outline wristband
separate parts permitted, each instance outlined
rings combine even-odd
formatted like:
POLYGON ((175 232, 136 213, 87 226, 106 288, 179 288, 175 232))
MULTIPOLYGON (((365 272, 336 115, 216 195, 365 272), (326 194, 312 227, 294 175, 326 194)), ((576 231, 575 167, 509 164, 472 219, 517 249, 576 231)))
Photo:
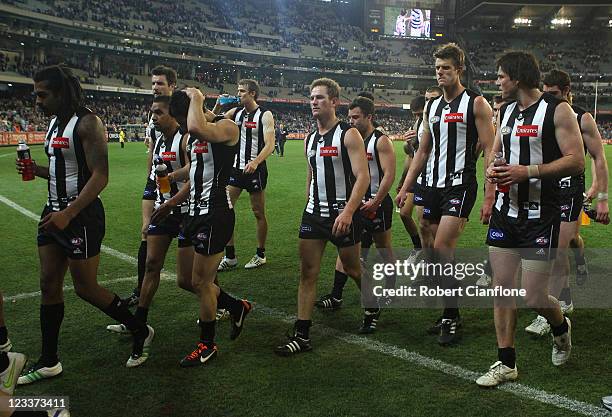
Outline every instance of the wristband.
POLYGON ((539 170, 538 165, 529 165, 528 167, 527 165, 528 178, 539 178, 540 174, 539 175, 539 170))
POLYGON ((607 201, 608 199, 608 193, 599 192, 597 195, 597 200, 600 201, 607 201))

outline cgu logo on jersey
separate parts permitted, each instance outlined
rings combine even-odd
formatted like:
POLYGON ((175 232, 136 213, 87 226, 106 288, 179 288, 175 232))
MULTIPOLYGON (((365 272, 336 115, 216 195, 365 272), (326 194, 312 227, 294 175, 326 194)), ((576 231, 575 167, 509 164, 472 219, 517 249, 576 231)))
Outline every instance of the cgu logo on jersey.
POLYGON ((463 123, 464 121, 464 113, 449 113, 444 116, 444 122, 447 123, 463 123))
POLYGON ((537 125, 524 125, 522 126, 518 126, 516 130, 516 136, 523 137, 536 137, 538 136, 539 128, 537 125))
POLYGON ((199 154, 208 153, 208 142, 198 142, 194 144, 194 147, 193 151, 195 154, 199 154))
POLYGON ((245 127, 248 128, 254 129, 257 128, 257 122, 255 121, 248 121, 244 122, 245 127))
POLYGON ((323 157, 337 157, 338 155, 338 148, 335 146, 326 146, 320 148, 320 156, 323 157))
POLYGON ((163 161, 171 162, 175 162, 177 160, 176 156, 176 152, 162 152, 162 157, 163 161))
POLYGON ((374 158, 372 153, 366 153, 367 159, 368 161, 372 161, 374 158))
POLYGON ((67 149, 70 147, 69 144, 69 138, 67 137, 57 137, 52 139, 51 146, 53 148, 67 149))

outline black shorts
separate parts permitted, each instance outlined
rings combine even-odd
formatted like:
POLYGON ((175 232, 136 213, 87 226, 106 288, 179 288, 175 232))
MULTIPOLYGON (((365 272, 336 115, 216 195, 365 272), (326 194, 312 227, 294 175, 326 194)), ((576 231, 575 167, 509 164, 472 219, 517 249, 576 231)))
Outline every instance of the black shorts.
MULTIPOLYGON (((39 228, 37 238, 38 246, 43 246, 51 244, 55 244, 61 247, 64 253, 68 258, 78 260, 86 259, 99 255, 103 238, 105 234, 105 215, 104 208, 100 199, 96 199, 88 206, 83 209, 68 225, 64 230, 56 232, 49 232, 39 228)), ((42 212, 41 219, 53 211, 47 204, 42 212)))
POLYGON ((525 220, 527 219, 515 219, 503 215, 498 211, 494 209, 493 213, 490 219, 486 242, 488 245, 502 248, 519 249, 523 259, 540 260, 547 260, 554 259, 559 237, 560 223, 558 212, 554 215, 543 216, 539 219, 525 220))
POLYGON ((186 247, 191 246, 191 242, 185 238, 182 232, 183 225, 182 225, 185 215, 183 214, 171 214, 157 224, 149 223, 147 234, 150 235, 166 235, 172 238, 178 238, 178 247, 186 247))
POLYGON ((423 218, 428 219, 439 219, 443 216, 450 216, 464 218, 468 218, 475 203, 477 194, 477 183, 474 182, 470 184, 440 188, 430 187, 424 197, 423 212, 423 218))
POLYGON ((348 233, 345 235, 337 237, 332 235, 332 231, 333 225, 337 216, 323 217, 305 212, 304 211, 300 227, 299 234, 299 239, 308 239, 327 240, 339 248, 353 246, 361 241, 362 228, 361 221, 361 217, 357 212, 353 217, 352 223, 348 233))
POLYGON ((241 170, 233 168, 229 180, 229 185, 245 190, 250 193, 266 190, 268 173, 266 164, 262 164, 251 174, 246 174, 241 170))
POLYGON ((157 196, 157 186, 156 181, 149 178, 148 177, 143 193, 142 199, 145 200, 156 200, 157 196))
POLYGON ((390 229, 392 224, 393 208, 393 202, 390 196, 388 194, 383 200, 381 204, 378 208, 373 218, 368 218, 361 211, 361 219, 363 231, 373 234, 380 233, 390 229))
POLYGON ((583 206, 584 195, 583 194, 585 189, 577 187, 570 192, 562 191, 559 198, 560 203, 561 217, 561 222, 572 222, 576 221, 580 218, 580 214, 583 206))
POLYGON ((184 234, 186 241, 193 245, 195 252, 204 255, 211 255, 223 252, 233 233, 235 222, 235 215, 233 209, 220 209, 218 210, 212 210, 212 213, 196 216, 185 216, 184 223, 184 234))
POLYGON ((414 195, 413 198, 413 204, 416 206, 424 206, 426 197, 430 189, 430 187, 425 186, 418 183, 415 183, 415 184, 412 191, 414 195))

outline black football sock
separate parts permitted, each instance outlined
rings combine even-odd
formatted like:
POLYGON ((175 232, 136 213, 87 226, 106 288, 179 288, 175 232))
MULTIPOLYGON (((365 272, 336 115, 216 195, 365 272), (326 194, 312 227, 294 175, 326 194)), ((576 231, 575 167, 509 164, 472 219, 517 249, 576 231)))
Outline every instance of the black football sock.
POLYGON ((414 249, 422 249, 422 243, 419 235, 418 233, 414 235, 411 235, 411 239, 414 247, 414 249))
POLYGON ((498 360, 502 362, 502 364, 512 369, 516 367, 516 353, 515 348, 511 347, 505 348, 498 348, 498 360))
POLYGON ((8 331, 6 326, 2 326, 1 328, 0 326, 0 345, 7 343, 8 339, 8 331))
POLYGON ((200 319, 199 323, 200 329, 200 341, 205 345, 209 344, 214 343, 216 326, 216 320, 209 321, 205 321, 200 319))
POLYGON ((295 335, 303 339, 309 339, 309 330, 311 326, 312 322, 311 320, 297 320, 295 323, 295 335))
POLYGON ((144 323, 140 323, 130 311, 127 306, 127 304, 124 304, 119 297, 115 294, 112 302, 108 306, 101 310, 110 317, 116 321, 123 324, 132 332, 142 331, 146 331, 147 329, 144 323))
POLYGON ((147 251, 147 241, 142 239, 138 252, 138 284, 137 289, 138 295, 142 287, 143 280, 144 280, 147 251))
POLYGON ((241 301, 231 296, 222 290, 220 290, 219 296, 217 300, 217 309, 225 309, 229 310, 232 315, 238 315, 241 313, 243 305, 241 301))
POLYGON ((64 303, 59 303, 57 304, 40 306, 40 322, 42 337, 42 346, 41 361, 43 366, 53 366, 57 364, 58 360, 58 342, 60 329, 64 316, 64 303))
POLYGON ((338 300, 342 299, 343 289, 346 283, 348 278, 347 274, 337 270, 335 270, 334 280, 332 292, 332 297, 338 300))
POLYGON ((8 356, 6 352, 0 352, 0 373, 4 372, 8 367, 9 363, 9 361, 8 356))
POLYGON ((137 320, 142 324, 147 324, 148 320, 148 315, 149 309, 147 308, 138 306, 136 310, 134 315, 137 320))
POLYGON ((557 337, 563 335, 563 334, 568 332, 569 328, 568 323, 566 318, 564 316, 563 322, 561 325, 557 326, 552 326, 551 324, 551 330, 553 334, 553 336, 557 337))
POLYGON ((225 256, 229 259, 235 259, 236 255, 235 254, 235 246, 231 245, 232 246, 226 246, 225 249, 225 256))
POLYGON ((256 249, 256 254, 261 258, 265 258, 265 248, 263 247, 256 249))

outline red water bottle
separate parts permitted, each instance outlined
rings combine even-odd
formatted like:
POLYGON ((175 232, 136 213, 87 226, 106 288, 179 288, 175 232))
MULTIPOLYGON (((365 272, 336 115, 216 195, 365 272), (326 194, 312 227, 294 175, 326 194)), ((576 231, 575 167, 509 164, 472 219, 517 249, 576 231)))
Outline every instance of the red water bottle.
POLYGON ((30 181, 35 179, 34 166, 33 162, 31 158, 30 150, 28 146, 24 140, 20 140, 17 149, 17 158, 23 166, 22 173, 22 181, 30 181))
MULTIPOLYGON (((504 157, 502 152, 495 152, 494 166, 502 166, 507 165, 507 163, 504 157)), ((497 190, 500 192, 504 193, 508 193, 510 188, 510 185, 502 186, 498 184, 497 185, 497 190)))

